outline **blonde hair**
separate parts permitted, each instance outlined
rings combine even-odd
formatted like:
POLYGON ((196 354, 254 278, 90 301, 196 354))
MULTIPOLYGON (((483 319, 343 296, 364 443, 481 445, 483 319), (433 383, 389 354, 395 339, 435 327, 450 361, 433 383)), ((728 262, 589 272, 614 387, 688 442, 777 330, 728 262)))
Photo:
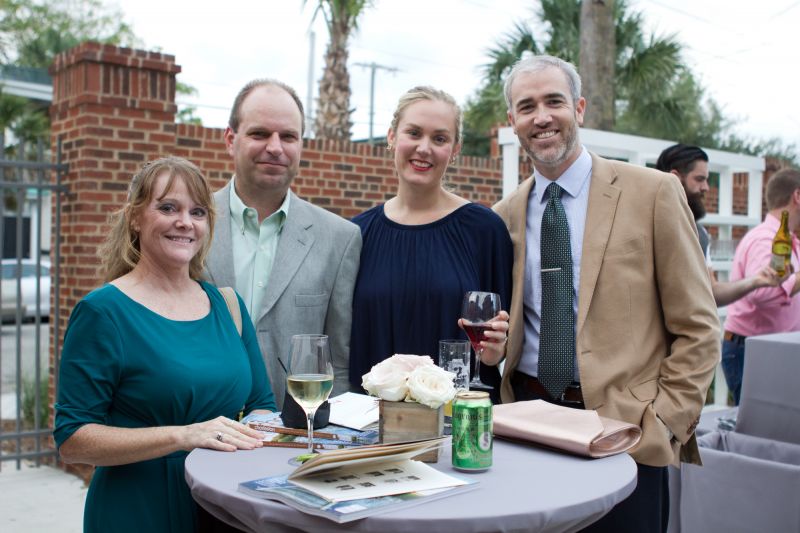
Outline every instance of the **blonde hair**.
POLYGON ((183 158, 169 156, 146 163, 133 177, 130 186, 127 200, 123 207, 110 216, 111 229, 106 239, 97 252, 101 259, 100 274, 104 282, 109 282, 131 271, 138 263, 141 257, 139 235, 133 228, 133 221, 153 199, 155 180, 163 174, 168 173, 168 180, 163 194, 170 191, 177 179, 183 180, 192 199, 207 210, 208 232, 198 253, 192 258, 189 268, 190 278, 198 279, 202 273, 206 256, 212 240, 215 217, 212 193, 208 182, 196 165, 183 158))
POLYGON ((421 100, 440 101, 444 102, 452 106, 456 116, 454 145, 461 143, 462 121, 463 121, 461 108, 450 94, 444 91, 428 86, 417 86, 412 88, 400 97, 391 122, 391 129, 396 134, 399 123, 402 117, 403 112, 411 105, 421 100))

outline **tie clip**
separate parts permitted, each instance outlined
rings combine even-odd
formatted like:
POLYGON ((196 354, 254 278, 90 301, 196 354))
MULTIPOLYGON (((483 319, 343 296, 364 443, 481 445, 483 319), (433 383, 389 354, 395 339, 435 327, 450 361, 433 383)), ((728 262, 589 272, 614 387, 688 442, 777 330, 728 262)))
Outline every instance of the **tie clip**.
POLYGON ((540 272, 544 273, 547 272, 557 272, 562 270, 562 268, 561 267, 558 267, 554 268, 545 268, 540 270, 540 272))

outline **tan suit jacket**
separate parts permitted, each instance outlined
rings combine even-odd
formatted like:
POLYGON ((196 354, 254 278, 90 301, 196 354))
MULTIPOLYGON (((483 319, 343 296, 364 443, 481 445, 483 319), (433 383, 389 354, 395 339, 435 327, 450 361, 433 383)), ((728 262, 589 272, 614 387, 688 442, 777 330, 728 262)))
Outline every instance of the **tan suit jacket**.
MULTIPOLYGON (((720 355, 719 323, 707 271, 681 184, 675 176, 621 162, 606 160, 592 154, 592 171, 582 253, 576 327, 576 354, 586 408, 599 410, 599 414, 639 425, 644 430, 641 442, 630 454, 639 463, 658 467, 681 461, 700 463, 693 433, 720 355), (674 433, 672 442, 661 420, 674 433)), ((510 379, 520 361, 524 339, 523 308, 526 214, 533 176, 521 184, 518 189, 494 207, 506 223, 514 245, 513 288, 510 310, 510 327, 501 392, 502 402, 514 402, 510 379)))

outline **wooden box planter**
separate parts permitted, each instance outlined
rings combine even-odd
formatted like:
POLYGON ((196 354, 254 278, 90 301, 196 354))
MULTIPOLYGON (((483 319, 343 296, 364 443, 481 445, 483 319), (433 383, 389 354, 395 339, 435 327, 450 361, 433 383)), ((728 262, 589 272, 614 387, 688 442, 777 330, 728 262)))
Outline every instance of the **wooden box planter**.
MULTIPOLYGON (((443 435, 444 426, 443 405, 436 409, 414 402, 396 402, 380 400, 379 430, 381 443, 389 443, 425 439, 443 435)), ((416 459, 431 463, 438 462, 439 448, 418 456, 416 459)))

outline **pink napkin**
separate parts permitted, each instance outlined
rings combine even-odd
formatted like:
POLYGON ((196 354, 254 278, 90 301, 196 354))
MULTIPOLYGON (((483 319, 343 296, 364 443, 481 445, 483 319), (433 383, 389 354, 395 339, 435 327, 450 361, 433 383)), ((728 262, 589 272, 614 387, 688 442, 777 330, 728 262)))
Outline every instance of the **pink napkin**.
POLYGON ((493 432, 497 436, 536 443, 584 456, 599 458, 625 452, 637 444, 641 437, 641 430, 638 426, 613 419, 602 417, 594 410, 574 409, 556 405, 540 400, 532 400, 493 406, 493 432))

